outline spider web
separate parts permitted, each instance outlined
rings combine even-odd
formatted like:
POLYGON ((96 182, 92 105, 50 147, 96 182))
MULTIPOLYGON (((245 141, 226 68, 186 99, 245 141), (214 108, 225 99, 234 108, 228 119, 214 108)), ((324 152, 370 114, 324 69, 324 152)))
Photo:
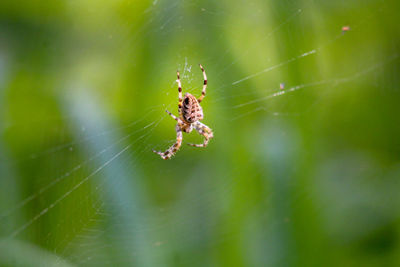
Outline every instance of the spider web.
MULTIPOLYGON (((398 29, 395 13, 396 1, 341 1, 333 3, 322 1, 221 1, 156 1, 150 2, 120 1, 116 3, 70 3, 64 7, 49 6, 48 17, 52 24, 19 10, 22 23, 0 23, 7 39, 0 39, 0 164, 1 170, 0 225, 0 261, 5 264, 60 265, 137 265, 141 266, 182 265, 278 265, 310 262, 301 255, 306 255, 325 238, 331 240, 325 248, 340 256, 337 263, 346 262, 346 255, 332 243, 360 247, 365 254, 389 245, 387 255, 393 255, 398 247, 390 243, 398 226, 400 199, 398 195, 399 160, 398 121, 398 29), (177 101, 176 69, 181 70, 183 93, 201 94, 202 76, 198 63, 205 67, 209 83, 203 106, 206 124, 213 129, 215 137, 207 149, 192 149, 184 145, 171 161, 163 161, 150 150, 165 150, 175 142, 174 122, 163 110, 168 109, 176 115, 177 101), (23 42, 37 35, 24 52, 23 42), (379 243, 382 236, 390 240, 383 244, 379 243), (348 218, 356 223, 344 223, 348 218)), ((201 137, 194 133, 184 136, 184 143, 201 142, 201 137)), ((327 253, 311 260, 318 265, 328 261, 327 253)), ((371 259, 354 257, 354 261, 361 265, 371 259)), ((14 11, 11 4, 6 11, 14 11)))

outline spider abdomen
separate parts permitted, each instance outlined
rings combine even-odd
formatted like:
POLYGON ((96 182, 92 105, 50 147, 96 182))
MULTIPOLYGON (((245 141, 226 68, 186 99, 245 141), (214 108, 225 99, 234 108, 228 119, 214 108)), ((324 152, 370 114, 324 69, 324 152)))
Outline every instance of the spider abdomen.
POLYGON ((183 101, 182 110, 182 116, 185 121, 189 123, 194 123, 195 121, 202 120, 203 118, 203 112, 201 107, 196 98, 192 95, 188 93, 186 93, 186 94, 183 101))

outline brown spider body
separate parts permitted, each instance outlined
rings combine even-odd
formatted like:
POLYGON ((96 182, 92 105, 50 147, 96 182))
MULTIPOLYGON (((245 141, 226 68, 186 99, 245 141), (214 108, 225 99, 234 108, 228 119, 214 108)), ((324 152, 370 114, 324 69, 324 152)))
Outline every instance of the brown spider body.
POLYGON ((176 130, 177 136, 176 143, 164 152, 157 151, 153 150, 153 152, 160 155, 162 159, 166 160, 171 158, 179 149, 182 143, 182 132, 190 133, 194 129, 201 135, 205 137, 204 143, 200 144, 187 144, 195 147, 206 147, 210 139, 213 138, 213 133, 211 129, 204 124, 199 121, 203 119, 203 111, 200 105, 200 103, 203 99, 205 97, 207 85, 207 79, 206 74, 204 68, 200 65, 203 74, 204 80, 202 94, 197 100, 192 94, 186 93, 184 98, 182 98, 182 90, 179 71, 177 74, 177 79, 179 96, 178 109, 179 114, 179 118, 175 116, 167 110, 166 111, 173 119, 177 121, 176 130))
POLYGON ((198 101, 194 96, 189 93, 186 93, 183 102, 182 110, 181 115, 182 113, 182 118, 185 122, 190 123, 190 124, 203 119, 203 111, 198 101))

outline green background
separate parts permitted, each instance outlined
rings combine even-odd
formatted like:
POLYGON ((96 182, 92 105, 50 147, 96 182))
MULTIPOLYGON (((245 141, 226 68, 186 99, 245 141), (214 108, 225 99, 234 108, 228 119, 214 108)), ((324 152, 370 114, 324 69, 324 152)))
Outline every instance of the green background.
POLYGON ((125 1, 16 1, 2 0, 0 6, 0 266, 342 266, 400 266, 400 90, 399 85, 400 29, 398 15, 400 3, 394 0, 348 1, 238 1, 125 1), (205 124, 214 130, 214 137, 207 148, 192 148, 185 144, 202 140, 198 133, 184 134, 183 146, 173 159, 164 161, 150 150, 166 150, 175 140, 174 122, 165 112, 165 108, 177 115, 176 69, 181 70, 183 91, 200 96, 203 81, 198 62, 205 67, 209 83, 206 97, 202 103, 205 124), (342 26, 350 26, 350 31, 342 31, 342 26))

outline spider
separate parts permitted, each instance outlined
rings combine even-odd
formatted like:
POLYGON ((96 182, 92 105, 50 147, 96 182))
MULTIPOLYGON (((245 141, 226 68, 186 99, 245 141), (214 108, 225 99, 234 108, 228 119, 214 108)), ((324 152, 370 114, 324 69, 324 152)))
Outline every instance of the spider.
POLYGON ((169 148, 164 152, 153 150, 153 152, 160 155, 162 159, 166 160, 171 158, 179 149, 182 143, 182 132, 190 133, 194 128, 199 134, 204 136, 205 140, 202 144, 187 144, 195 147, 206 147, 210 139, 213 138, 213 133, 211 129, 204 124, 199 121, 203 119, 203 111, 200 105, 201 102, 205 96, 206 92, 207 83, 207 79, 205 71, 201 64, 199 64, 203 74, 204 80, 202 92, 201 96, 197 99, 192 95, 190 93, 186 93, 184 98, 182 100, 182 90, 179 71, 177 71, 178 94, 179 96, 178 109, 179 117, 174 116, 172 113, 167 110, 166 111, 177 123, 175 128, 177 135, 176 139, 176 143, 169 148))

